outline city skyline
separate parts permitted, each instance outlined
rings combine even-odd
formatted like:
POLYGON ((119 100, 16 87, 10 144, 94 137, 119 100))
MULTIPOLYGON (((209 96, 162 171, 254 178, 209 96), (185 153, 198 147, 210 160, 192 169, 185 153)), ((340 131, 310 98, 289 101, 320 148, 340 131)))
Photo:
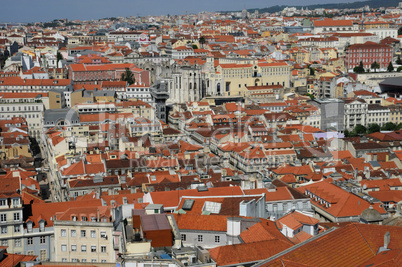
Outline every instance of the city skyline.
MULTIPOLYGON (((181 0, 173 0, 172 4, 168 5, 161 0, 153 1, 154 5, 147 1, 141 1, 119 0, 119 3, 101 0, 99 1, 92 0, 82 1, 74 0, 63 2, 44 0, 29 1, 23 0, 20 7, 17 10, 13 5, 2 6, 3 12, 2 17, 0 22, 23 23, 36 22, 44 22, 56 19, 84 20, 99 19, 109 17, 114 17, 143 16, 178 15, 188 13, 197 13, 203 11, 213 12, 214 11, 229 11, 240 10, 246 7, 247 9, 256 8, 263 8, 278 5, 278 2, 272 0, 266 1, 261 0, 249 2, 236 0, 232 1, 225 0, 223 1, 213 1, 209 0, 195 3, 181 0)), ((305 0, 302 5, 320 4, 340 2, 352 2, 345 0, 336 1, 334 0, 305 0)), ((280 3, 280 5, 300 5, 300 1, 286 0, 280 3)))

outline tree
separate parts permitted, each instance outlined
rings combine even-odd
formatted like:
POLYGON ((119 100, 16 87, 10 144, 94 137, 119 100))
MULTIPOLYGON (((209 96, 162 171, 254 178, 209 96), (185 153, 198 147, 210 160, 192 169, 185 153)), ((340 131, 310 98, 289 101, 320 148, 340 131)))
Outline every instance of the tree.
POLYGON ((397 125, 395 125, 395 124, 391 122, 387 122, 381 129, 381 130, 388 131, 395 131, 397 129, 397 125))
POLYGON ((370 134, 375 132, 379 132, 381 129, 379 125, 375 123, 374 124, 370 124, 367 130, 367 133, 370 134))
POLYGON ((135 82, 135 78, 133 73, 128 69, 130 68, 126 68, 125 70, 126 71, 121 74, 121 79, 122 81, 126 81, 128 84, 129 85, 133 84, 135 82))
POLYGON ((199 42, 201 45, 202 48, 206 42, 205 38, 206 37, 202 36, 199 38, 199 42))
POLYGON ((390 62, 387 68, 388 72, 393 72, 394 70, 394 68, 392 62, 390 62))
POLYGON ((400 55, 398 55, 398 57, 396 61, 396 64, 401 65, 402 65, 402 61, 400 57, 400 55))
POLYGON ((57 62, 57 68, 58 66, 59 61, 64 59, 61 53, 58 51, 56 56, 57 62))
POLYGON ((194 44, 192 46, 193 49, 198 49, 198 46, 194 44))
POLYGON ((364 69, 362 61, 361 60, 359 66, 356 66, 353 70, 353 72, 358 73, 364 73, 364 69))
POLYGON ((346 129, 344 132, 344 136, 347 137, 351 136, 350 135, 350 132, 346 129))
POLYGON ((364 135, 366 133, 367 129, 365 126, 359 124, 357 125, 356 125, 352 132, 353 132, 353 134, 357 136, 362 135, 364 135))
POLYGON ((313 94, 307 93, 306 96, 310 97, 311 100, 314 100, 315 98, 315 96, 313 94))
POLYGON ((310 75, 313 76, 315 75, 315 69, 309 66, 310 67, 308 67, 310 71, 310 75))
POLYGON ((380 68, 380 64, 375 61, 375 63, 374 61, 371 65, 371 69, 373 69, 376 73, 376 70, 380 68))
POLYGON ((402 28, 401 26, 398 30, 398 35, 402 35, 402 28))

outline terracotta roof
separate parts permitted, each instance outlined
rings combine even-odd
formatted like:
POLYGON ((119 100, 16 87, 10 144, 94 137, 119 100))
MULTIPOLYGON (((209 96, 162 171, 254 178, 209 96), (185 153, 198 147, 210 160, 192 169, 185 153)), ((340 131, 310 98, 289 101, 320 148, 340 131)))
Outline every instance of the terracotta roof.
POLYGON ((402 236, 402 227, 352 223, 340 228, 331 231, 327 231, 326 234, 311 239, 302 245, 291 249, 284 255, 280 255, 259 263, 257 266, 336 266, 359 266, 372 259, 376 256, 380 247, 384 245, 384 234, 389 231, 391 238, 388 248, 392 250, 398 250, 402 248, 402 240, 396 237, 402 236))
POLYGON ((227 232, 227 217, 220 215, 209 215, 187 214, 174 214, 177 225, 180 230, 186 230, 209 231, 214 231, 227 232))
POLYGON ((292 246, 289 242, 273 239, 275 240, 270 240, 257 242, 223 246, 215 248, 209 250, 211 258, 216 262, 217 266, 229 265, 229 264, 233 265, 236 264, 243 265, 240 263, 249 263, 264 259, 274 255, 292 246))

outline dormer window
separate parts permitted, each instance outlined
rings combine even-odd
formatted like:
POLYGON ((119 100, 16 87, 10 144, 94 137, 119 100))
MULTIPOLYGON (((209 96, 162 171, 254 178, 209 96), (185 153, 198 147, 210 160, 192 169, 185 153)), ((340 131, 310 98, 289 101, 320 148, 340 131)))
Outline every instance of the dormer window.
POLYGON ((87 221, 87 217, 85 216, 81 216, 81 221, 87 221))
POLYGON ((39 228, 40 232, 43 232, 45 229, 45 221, 41 220, 39 223, 39 228))
POLYGON ((27 230, 28 232, 32 232, 33 224, 30 220, 27 224, 27 230))
POLYGON ((18 198, 14 198, 16 199, 12 199, 12 204, 13 206, 17 206, 20 205, 20 199, 18 198))

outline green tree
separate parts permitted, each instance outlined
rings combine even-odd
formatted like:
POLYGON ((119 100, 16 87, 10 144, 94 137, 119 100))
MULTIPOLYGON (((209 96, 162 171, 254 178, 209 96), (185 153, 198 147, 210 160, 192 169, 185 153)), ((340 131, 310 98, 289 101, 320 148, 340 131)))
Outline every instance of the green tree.
POLYGON ((123 71, 122 75, 121 73, 121 79, 122 81, 126 81, 128 84, 129 85, 133 84, 135 82, 135 78, 133 73, 128 69, 130 68, 126 68, 124 73, 123 71))
POLYGON ((373 69, 376 73, 376 70, 380 68, 380 64, 375 61, 375 63, 374 61, 371 65, 371 69, 373 69))
POLYGON ((357 66, 352 70, 356 73, 364 73, 364 69, 362 61, 361 60, 359 66, 357 66))
POLYGON ((313 76, 315 75, 315 69, 311 67, 308 67, 310 71, 310 75, 313 76))
POLYGON ((310 97, 311 100, 314 100, 315 98, 315 96, 309 93, 307 93, 306 96, 310 97))
POLYGON ((398 30, 398 35, 402 35, 402 28, 401 26, 398 30))
POLYGON ((402 65, 402 61, 400 57, 400 55, 398 55, 398 57, 396 61, 396 64, 401 65, 402 65))
POLYGON ((399 67, 398 67, 396 71, 399 72, 401 72, 402 70, 402 66, 401 66, 399 67))
POLYGON ((56 56, 57 62, 57 67, 59 62, 59 61, 64 59, 61 53, 58 51, 56 56))
POLYGON ((350 132, 346 129, 344 132, 344 136, 347 137, 351 136, 350 135, 350 132))
POLYGON ((199 41, 199 42, 201 45, 202 48, 206 42, 205 37, 203 36, 201 36, 198 41, 199 41))
POLYGON ((395 125, 395 124, 391 122, 387 122, 381 129, 381 130, 388 131, 395 131, 397 129, 397 125, 395 125))
POLYGON ((198 46, 194 44, 192 46, 193 49, 198 49, 198 46))
POLYGON ((390 62, 387 68, 388 72, 393 72, 394 70, 394 68, 392 62, 390 62))
POLYGON ((370 134, 375 132, 379 132, 381 129, 381 128, 378 124, 374 123, 375 124, 370 124, 367 130, 367 133, 370 134))
POLYGON ((353 132, 353 134, 357 136, 362 135, 363 135, 367 132, 367 128, 364 126, 359 124, 357 125, 356 125, 352 132, 353 132))

